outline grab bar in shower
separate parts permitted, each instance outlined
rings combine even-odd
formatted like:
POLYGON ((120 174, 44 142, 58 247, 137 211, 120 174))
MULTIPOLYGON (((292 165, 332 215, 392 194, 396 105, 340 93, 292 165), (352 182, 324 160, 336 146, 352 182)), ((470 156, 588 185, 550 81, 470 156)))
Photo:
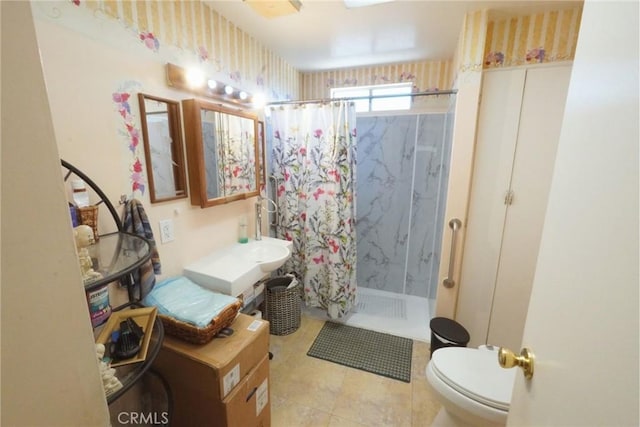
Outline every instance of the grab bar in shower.
POLYGON ((461 221, 457 218, 452 218, 448 224, 452 231, 450 255, 449 261, 448 276, 444 279, 442 283, 445 288, 451 288, 455 286, 455 282, 453 278, 454 272, 455 259, 456 245, 456 235, 458 230, 462 225, 461 221))
POLYGON ((278 184, 278 179, 274 175, 270 175, 268 178, 271 185, 271 188, 273 200, 269 199, 274 205, 274 211, 272 212, 273 216, 273 221, 270 221, 270 227, 274 228, 277 233, 279 226, 279 218, 278 207, 277 203, 273 201, 277 198, 278 184))

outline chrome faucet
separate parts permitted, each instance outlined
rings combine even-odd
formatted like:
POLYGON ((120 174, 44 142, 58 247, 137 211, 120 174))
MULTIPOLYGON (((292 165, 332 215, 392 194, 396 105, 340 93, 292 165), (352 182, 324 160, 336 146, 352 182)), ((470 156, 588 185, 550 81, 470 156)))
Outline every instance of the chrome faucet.
POLYGON ((261 241, 262 218, 262 201, 263 199, 261 195, 258 195, 255 207, 255 240, 259 241, 260 239, 261 241))

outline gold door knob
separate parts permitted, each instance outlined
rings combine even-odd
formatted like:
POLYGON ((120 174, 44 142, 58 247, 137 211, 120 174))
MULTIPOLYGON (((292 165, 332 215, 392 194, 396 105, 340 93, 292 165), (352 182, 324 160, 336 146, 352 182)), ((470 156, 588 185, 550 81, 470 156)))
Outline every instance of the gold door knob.
POLYGON ((531 379, 534 372, 534 361, 535 357, 529 348, 523 348, 519 357, 515 353, 508 349, 500 347, 498 354, 498 359, 500 366, 507 369, 517 366, 523 368, 525 379, 531 379))

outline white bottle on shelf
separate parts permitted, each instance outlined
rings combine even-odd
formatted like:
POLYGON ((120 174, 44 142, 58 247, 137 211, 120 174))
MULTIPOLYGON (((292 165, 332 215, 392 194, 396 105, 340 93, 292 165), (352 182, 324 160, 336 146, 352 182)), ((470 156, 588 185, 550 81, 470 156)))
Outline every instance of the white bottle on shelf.
POLYGON ((89 195, 84 182, 80 179, 74 179, 71 183, 72 190, 74 195, 72 195, 74 204, 79 208, 89 206, 90 202, 89 199, 89 195))

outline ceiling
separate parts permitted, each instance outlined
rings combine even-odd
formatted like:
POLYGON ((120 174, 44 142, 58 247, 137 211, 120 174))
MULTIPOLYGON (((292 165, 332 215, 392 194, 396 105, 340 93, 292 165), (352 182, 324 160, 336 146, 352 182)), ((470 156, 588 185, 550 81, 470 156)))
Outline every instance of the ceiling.
POLYGON ((576 3, 569 1, 523 1, 499 0, 495 1, 427 0, 401 0, 348 10, 342 0, 302 0, 302 6, 299 12, 273 18, 264 18, 242 0, 229 0, 215 1, 209 0, 208 4, 236 25, 300 71, 313 71, 425 60, 440 60, 453 58, 465 12, 487 8, 491 10, 492 16, 522 15, 536 13, 549 9, 558 10, 576 3))

